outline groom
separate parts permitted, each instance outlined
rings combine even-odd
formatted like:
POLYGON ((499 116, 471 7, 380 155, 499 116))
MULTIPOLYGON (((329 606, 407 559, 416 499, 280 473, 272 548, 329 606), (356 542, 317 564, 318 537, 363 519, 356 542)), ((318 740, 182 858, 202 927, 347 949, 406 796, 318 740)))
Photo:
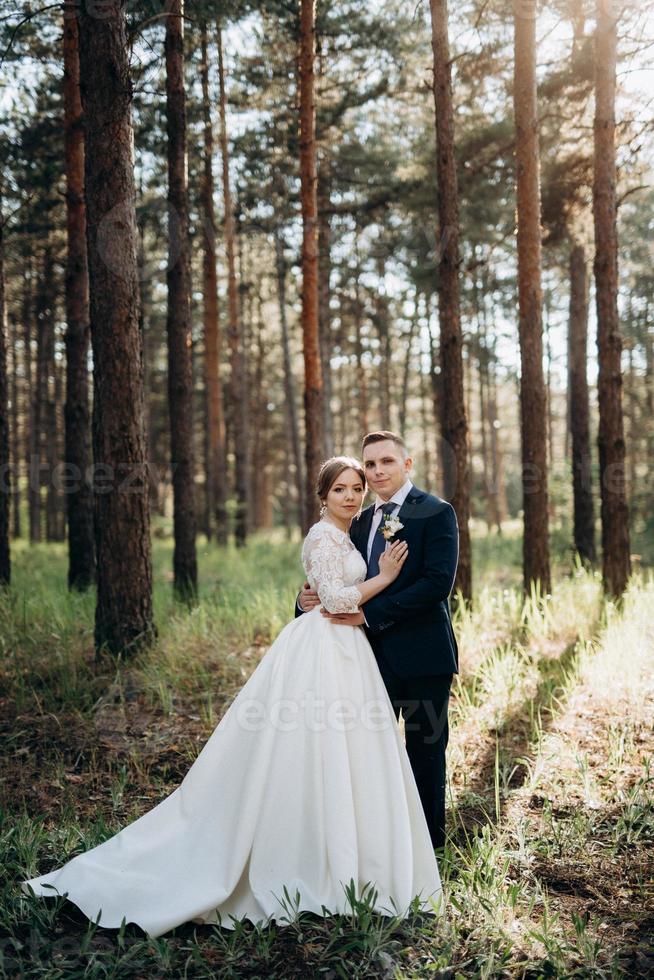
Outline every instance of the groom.
MULTIPOLYGON (((321 613, 334 623, 353 626, 364 625, 398 721, 401 709, 405 723, 406 746, 434 847, 443 847, 445 840, 446 747, 448 740, 448 702, 453 673, 458 673, 458 650, 450 619, 448 598, 453 586, 458 558, 458 527, 454 511, 450 503, 416 488, 408 478, 413 464, 401 437, 387 430, 368 433, 362 443, 363 462, 369 488, 376 493, 376 500, 351 522, 350 537, 368 564, 367 579, 379 573, 379 557, 389 538, 408 542, 408 556, 398 578, 383 592, 369 600, 357 614, 329 614, 324 608, 321 613)), ((320 603, 318 595, 305 584, 298 597, 298 612, 307 612, 320 603)))

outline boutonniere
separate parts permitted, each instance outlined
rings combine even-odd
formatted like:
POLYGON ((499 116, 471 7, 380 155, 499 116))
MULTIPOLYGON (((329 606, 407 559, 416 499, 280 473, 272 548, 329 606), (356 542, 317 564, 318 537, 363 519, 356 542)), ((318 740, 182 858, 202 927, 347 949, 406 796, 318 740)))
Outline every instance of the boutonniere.
POLYGON ((404 526, 397 516, 386 515, 381 534, 389 542, 404 526))

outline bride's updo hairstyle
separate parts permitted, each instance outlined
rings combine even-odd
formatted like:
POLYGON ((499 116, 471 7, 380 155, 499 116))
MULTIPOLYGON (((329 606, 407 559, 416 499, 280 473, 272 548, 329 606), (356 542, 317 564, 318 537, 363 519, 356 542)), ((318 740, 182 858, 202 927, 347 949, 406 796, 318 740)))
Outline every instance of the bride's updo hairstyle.
POLYGON ((327 494, 340 475, 347 469, 352 469, 360 476, 362 484, 365 490, 366 484, 365 474, 361 463, 357 460, 348 456, 337 456, 324 461, 319 472, 317 487, 317 494, 323 504, 326 499, 327 494))

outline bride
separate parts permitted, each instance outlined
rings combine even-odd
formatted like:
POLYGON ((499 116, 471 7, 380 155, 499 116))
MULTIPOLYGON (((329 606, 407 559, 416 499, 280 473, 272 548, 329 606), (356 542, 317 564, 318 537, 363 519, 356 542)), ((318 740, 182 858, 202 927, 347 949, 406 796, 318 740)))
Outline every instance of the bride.
MULTIPOLYGON (((231 919, 282 921, 290 912, 283 893, 300 896, 295 908, 320 914, 348 912, 346 889, 354 882, 357 897, 370 882, 376 892, 375 911, 405 916, 415 896, 422 911, 437 912, 441 890, 439 871, 411 767, 374 654, 361 627, 333 625, 317 608, 285 626, 232 702, 178 788, 163 801, 102 844, 72 858, 60 868, 20 883, 25 894, 64 895, 103 927, 120 927, 122 920, 138 924, 150 937, 157 937, 185 922, 216 923, 233 930, 231 919)), ((302 546, 302 560, 308 580, 329 612, 354 612, 395 580, 406 557, 406 543, 394 542, 379 559, 380 573, 366 582, 366 563, 349 539, 348 528, 365 495, 365 475, 358 461, 340 455, 322 464, 317 491, 322 502, 321 520, 311 527, 302 546)))

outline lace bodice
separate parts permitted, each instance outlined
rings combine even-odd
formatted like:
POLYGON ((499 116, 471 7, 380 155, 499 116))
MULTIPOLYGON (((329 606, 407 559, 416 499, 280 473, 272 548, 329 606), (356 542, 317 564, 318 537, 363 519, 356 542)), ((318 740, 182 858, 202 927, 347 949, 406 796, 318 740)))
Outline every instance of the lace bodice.
POLYGON ((328 521, 321 520, 310 528, 302 547, 302 563, 310 585, 317 591, 323 607, 332 613, 353 613, 358 611, 361 595, 355 584, 365 580, 367 568, 364 560, 347 534, 328 521))

